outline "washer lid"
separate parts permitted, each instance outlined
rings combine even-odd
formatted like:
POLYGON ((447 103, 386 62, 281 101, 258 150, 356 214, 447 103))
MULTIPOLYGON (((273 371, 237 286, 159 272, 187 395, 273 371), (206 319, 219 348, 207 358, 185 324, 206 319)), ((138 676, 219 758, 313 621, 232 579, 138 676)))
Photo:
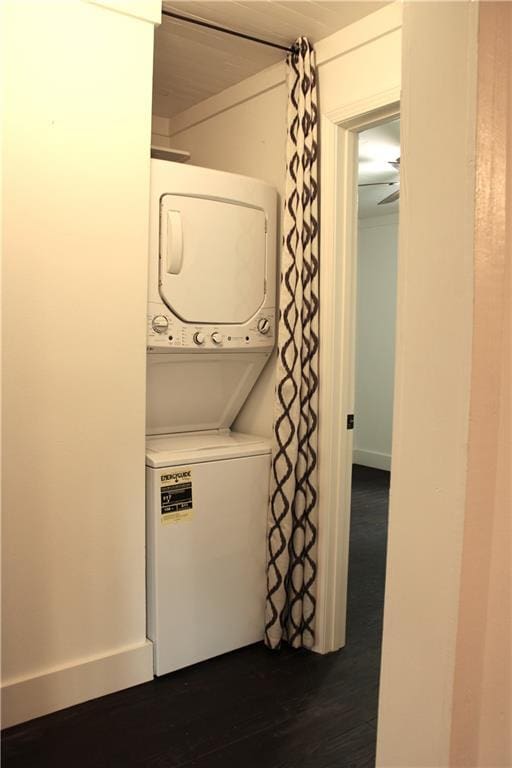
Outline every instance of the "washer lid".
POLYGON ((231 426, 269 357, 269 350, 240 352, 204 350, 193 353, 151 353, 147 355, 146 422, 146 434, 151 435, 225 429, 231 426))
POLYGON ((271 449, 269 440, 256 436, 228 431, 212 431, 174 434, 148 437, 146 443, 146 465, 155 468, 221 460, 265 454, 269 454, 271 449))

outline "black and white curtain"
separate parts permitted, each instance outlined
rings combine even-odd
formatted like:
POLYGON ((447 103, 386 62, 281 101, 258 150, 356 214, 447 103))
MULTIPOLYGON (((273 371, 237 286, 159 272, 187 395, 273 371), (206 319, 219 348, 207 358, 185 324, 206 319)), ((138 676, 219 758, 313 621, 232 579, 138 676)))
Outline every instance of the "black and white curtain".
POLYGON ((288 102, 287 172, 283 225, 283 244, 281 258, 280 311, 278 339, 278 360, 274 420, 274 433, 268 531, 267 590, 265 641, 270 648, 278 648, 284 639, 295 647, 312 647, 314 640, 317 562, 317 475, 319 270, 317 102, 314 51, 306 38, 300 38, 287 58, 289 95, 288 102))

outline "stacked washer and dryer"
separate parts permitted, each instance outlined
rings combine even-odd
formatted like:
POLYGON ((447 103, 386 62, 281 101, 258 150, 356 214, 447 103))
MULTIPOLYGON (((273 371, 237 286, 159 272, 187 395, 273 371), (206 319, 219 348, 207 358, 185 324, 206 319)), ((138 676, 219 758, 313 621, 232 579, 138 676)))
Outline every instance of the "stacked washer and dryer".
POLYGON ((233 432, 231 426, 269 358, 275 343, 276 315, 276 191, 259 180, 161 160, 151 160, 151 186, 149 293, 147 325, 147 561, 148 635, 154 644, 155 674, 160 675, 256 641, 263 636, 265 591, 266 523, 270 466, 270 443, 260 437, 233 432))

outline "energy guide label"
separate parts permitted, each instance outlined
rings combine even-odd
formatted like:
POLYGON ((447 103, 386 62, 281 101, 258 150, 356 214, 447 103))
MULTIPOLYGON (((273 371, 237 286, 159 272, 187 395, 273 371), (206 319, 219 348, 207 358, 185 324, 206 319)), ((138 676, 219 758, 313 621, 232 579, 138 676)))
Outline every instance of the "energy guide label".
POLYGON ((181 467, 172 470, 168 470, 160 475, 160 508, 161 512, 160 517, 162 524, 176 523, 191 517, 193 510, 192 481, 192 469, 181 467))

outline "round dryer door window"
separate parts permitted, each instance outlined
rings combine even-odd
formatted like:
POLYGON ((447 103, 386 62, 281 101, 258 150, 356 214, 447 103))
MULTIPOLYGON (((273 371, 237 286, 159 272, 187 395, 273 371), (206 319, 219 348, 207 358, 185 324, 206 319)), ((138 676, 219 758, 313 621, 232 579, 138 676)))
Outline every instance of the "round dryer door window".
POLYGON ((166 194, 162 197, 160 211, 160 290, 162 299, 172 312, 185 322, 220 324, 241 324, 250 320, 264 303, 266 280, 266 220, 263 210, 240 203, 196 196, 166 194))

